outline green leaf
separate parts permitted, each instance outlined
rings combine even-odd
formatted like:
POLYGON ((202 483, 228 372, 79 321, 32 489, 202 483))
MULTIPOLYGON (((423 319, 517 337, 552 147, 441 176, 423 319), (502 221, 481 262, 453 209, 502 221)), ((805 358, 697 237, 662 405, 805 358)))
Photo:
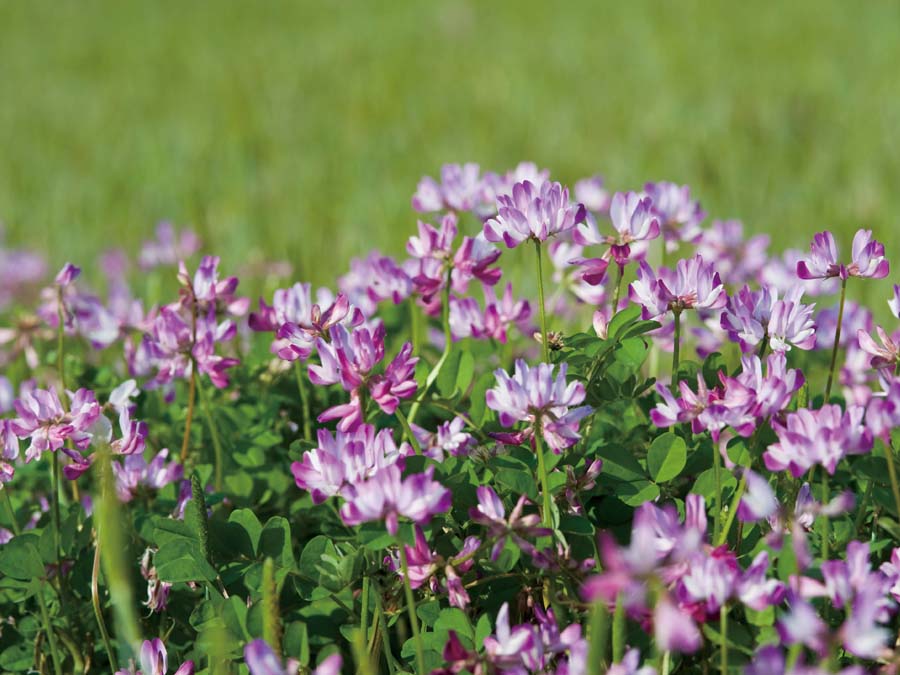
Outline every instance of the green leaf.
POLYGON ((496 380, 493 373, 484 373, 476 381, 470 396, 470 402, 469 417, 475 425, 480 427, 484 422, 487 411, 485 395, 486 391, 494 386, 496 380))
POLYGON ((228 529, 231 545, 241 553, 251 558, 256 557, 261 534, 263 528, 254 512, 249 509, 237 509, 230 514, 228 521, 228 529))
POLYGON ((466 614, 461 610, 457 608, 447 608, 442 610, 434 626, 435 631, 443 630, 454 631, 461 637, 467 637, 474 640, 475 632, 466 614))
POLYGON ((43 578, 45 574, 45 568, 40 554, 36 545, 38 537, 32 534, 25 534, 15 537, 2 547, 0 551, 0 575, 26 581, 37 578, 43 578))
POLYGON ((457 378, 459 370, 461 357, 463 353, 460 349, 451 351, 440 370, 436 380, 437 389, 442 396, 446 398, 452 397, 457 389, 457 378))
POLYGON ((172 583, 198 581, 214 581, 217 576, 215 569, 207 562, 198 544, 194 542, 183 540, 173 540, 161 546, 154 560, 160 580, 172 583))
POLYGON ((682 438, 673 433, 669 432, 656 438, 651 445, 647 456, 648 468, 651 476, 656 483, 664 483, 676 478, 685 467, 687 456, 686 444, 682 438))
POLYGON ((607 331, 608 338, 613 339, 618 337, 620 332, 626 327, 635 322, 639 319, 641 312, 640 306, 633 304, 614 315, 608 324, 607 331))
POLYGON ((601 448, 599 444, 593 448, 603 460, 603 469, 602 476, 613 477, 625 481, 644 480, 647 476, 646 472, 632 453, 622 446, 615 444, 603 445, 601 448))
POLYGON ((516 497, 523 495, 527 496, 533 501, 537 499, 537 488, 535 484, 535 479, 531 473, 521 470, 502 468, 496 473, 495 478, 496 482, 511 490, 516 497))
POLYGON ((283 567, 291 567, 294 563, 294 558, 292 550, 290 525, 284 517, 274 515, 265 525, 260 535, 258 550, 259 554, 271 558, 279 565, 283 567))

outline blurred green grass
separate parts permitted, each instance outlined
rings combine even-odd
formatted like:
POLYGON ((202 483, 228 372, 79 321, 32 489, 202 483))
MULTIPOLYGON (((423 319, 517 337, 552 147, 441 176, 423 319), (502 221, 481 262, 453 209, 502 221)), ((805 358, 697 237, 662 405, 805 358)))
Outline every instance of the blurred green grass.
POLYGON ((57 263, 67 259, 89 264, 98 250, 116 244, 135 249, 161 218, 192 225, 230 265, 261 256, 290 259, 301 278, 330 283, 350 258, 374 246, 396 254, 416 221, 408 202, 421 174, 435 174, 443 162, 473 160, 498 171, 530 158, 565 182, 599 171, 613 188, 633 188, 652 178, 690 183, 712 217, 740 217, 752 232, 769 232, 778 246, 805 246, 815 230, 838 229, 847 244, 856 226, 873 227, 896 258, 900 189, 900 4, 884 2, 849 4, 839 0, 753 3, 661 2, 356 2, 35 2, 0 2, 0 213, 12 242, 40 247, 57 263))

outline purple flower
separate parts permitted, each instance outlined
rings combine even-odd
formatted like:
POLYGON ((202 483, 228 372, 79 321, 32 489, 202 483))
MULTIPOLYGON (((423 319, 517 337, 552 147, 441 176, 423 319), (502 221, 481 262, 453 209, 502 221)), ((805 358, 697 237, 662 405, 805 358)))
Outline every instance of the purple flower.
MULTIPOLYGON (((115 675, 162 675, 166 675, 168 666, 167 651, 162 641, 158 637, 151 640, 145 640, 141 646, 140 657, 141 669, 135 673, 132 666, 129 670, 119 670, 115 675)), ((174 675, 194 675, 194 662, 186 661, 175 671, 174 675)))
POLYGON ((88 431, 101 415, 100 408, 92 391, 80 389, 73 395, 69 412, 64 410, 55 390, 36 390, 24 393, 14 404, 18 417, 11 421, 10 429, 21 439, 29 438, 31 442, 25 453, 26 462, 30 462, 47 450, 55 451, 61 449, 67 439, 72 441, 77 448, 84 449, 90 444, 91 437, 88 431))
POLYGON ((769 262, 767 251, 770 240, 769 236, 763 234, 754 236, 748 239, 744 239, 743 224, 737 220, 729 220, 725 221, 715 220, 709 229, 703 230, 695 251, 706 260, 713 261, 725 284, 738 285, 754 279, 769 262))
POLYGON ((884 255, 884 246, 872 238, 872 231, 861 229, 854 235, 850 265, 838 262, 838 251, 832 232, 825 231, 815 235, 810 248, 810 258, 797 262, 797 275, 803 280, 838 277, 844 280, 852 276, 864 278, 884 278, 889 272, 889 264, 884 255))
POLYGON ((698 202, 691 199, 690 189, 687 185, 682 186, 669 182, 662 181, 655 183, 646 183, 645 191, 652 201, 653 210, 659 222, 666 244, 667 252, 675 252, 680 242, 696 243, 702 235, 700 224, 706 216, 698 202))
POLYGON ((139 488, 144 487, 154 490, 158 490, 171 483, 181 480, 183 476, 183 466, 175 460, 167 462, 169 455, 169 449, 162 449, 148 463, 141 453, 128 455, 120 462, 112 462, 112 468, 116 484, 116 491, 120 501, 127 503, 133 499, 139 488))
POLYGON ((738 507, 737 516, 741 521, 749 522, 767 519, 777 513, 779 506, 774 491, 766 479, 749 469, 745 469, 743 476, 746 482, 746 491, 738 507))
POLYGON ((488 407, 498 412, 501 424, 507 428, 522 420, 530 426, 513 441, 520 443, 533 436, 536 429, 550 448, 557 454, 580 439, 578 427, 580 420, 590 414, 592 409, 588 406, 572 408, 585 400, 585 391, 581 382, 566 383, 567 365, 562 363, 555 378, 553 373, 554 365, 542 363, 531 369, 522 359, 516 361, 513 378, 501 369, 495 371, 497 385, 486 392, 486 402, 488 407))
POLYGON ((181 302, 184 307, 201 314, 240 316, 246 314, 250 303, 249 298, 236 296, 235 292, 239 282, 235 275, 219 281, 218 266, 221 259, 217 256, 204 256, 193 276, 190 275, 183 261, 179 263, 178 280, 185 289, 181 295, 181 302))
POLYGON ((686 309, 720 309, 726 305, 727 297, 724 286, 711 264, 705 263, 699 255, 692 258, 679 260, 674 271, 664 267, 658 268, 659 277, 645 261, 641 261, 637 276, 637 280, 630 285, 630 299, 643 307, 642 315, 645 320, 659 317, 670 311, 679 313, 686 309))
POLYGON ((874 397, 869 404, 866 413, 866 423, 868 427, 875 436, 882 439, 885 444, 889 444, 892 430, 900 425, 900 378, 891 377, 884 396, 874 397))
POLYGON ((297 283, 287 289, 279 289, 274 292, 272 306, 267 305, 261 298, 259 311, 250 314, 248 324, 252 330, 263 332, 276 332, 277 336, 271 347, 271 352, 286 360, 307 359, 314 349, 317 337, 327 337, 330 327, 339 323, 352 328, 364 322, 362 312, 350 304, 346 295, 340 293, 335 297, 327 288, 320 288, 317 292, 316 302, 312 301, 310 284, 297 283))
POLYGON ((794 477, 799 478, 814 465, 822 465, 833 476, 838 462, 845 456, 853 454, 865 454, 871 451, 873 443, 872 432, 861 425, 865 409, 860 406, 852 406, 844 413, 839 405, 826 405, 818 410, 801 409, 787 415, 785 423, 773 419, 773 425, 779 441, 769 447, 763 456, 766 467, 771 471, 789 470, 794 477))
POLYGON ((340 323, 330 329, 331 343, 319 338, 317 344, 321 365, 310 364, 309 369, 310 380, 317 385, 329 385, 338 383, 352 395, 350 403, 332 407, 322 413, 318 418, 320 422, 336 419, 340 419, 338 426, 339 431, 351 431, 362 423, 364 412, 361 408, 360 392, 366 390, 384 412, 392 415, 402 399, 410 397, 416 393, 415 366, 419 357, 412 357, 412 345, 407 341, 382 374, 376 374, 372 371, 384 358, 385 325, 379 323, 374 332, 365 326, 359 326, 350 333, 340 323))
POLYGON ((24 291, 32 284, 38 283, 46 275, 46 265, 44 260, 40 255, 24 250, 6 249, 3 244, 3 227, 0 223, 0 309, 6 308, 11 302, 22 299, 24 291))
POLYGON ((881 327, 877 326, 876 331, 882 346, 879 346, 868 332, 862 329, 857 330, 857 338, 859 346, 864 352, 872 357, 870 363, 871 367, 882 372, 889 376, 895 371, 900 355, 900 344, 881 327))
POLYGON ((2 485, 12 480, 15 470, 14 465, 11 463, 19 457, 19 442, 15 432, 12 427, 12 420, 6 419, 0 419, 0 489, 2 489, 2 485))
POLYGON ((176 235, 173 225, 167 222, 161 222, 156 229, 156 239, 144 242, 139 257, 139 265, 143 271, 150 270, 159 266, 174 266, 180 261, 190 257, 199 250, 200 242, 196 234, 192 231, 187 229, 182 231, 180 237, 176 235))
POLYGON ((721 317, 721 325, 728 333, 730 339, 740 344, 742 351, 747 352, 755 350, 762 341, 766 340, 773 351, 782 352, 788 351, 794 346, 805 351, 814 348, 816 339, 816 327, 812 317, 815 305, 807 305, 800 302, 802 288, 796 286, 787 293, 783 299, 779 299, 777 288, 765 287, 758 291, 752 291, 745 285, 742 290, 728 299, 727 306, 721 317))
POLYGON ((394 536, 398 533, 398 516, 404 516, 418 524, 427 524, 433 515, 448 511, 451 505, 451 492, 433 479, 434 467, 430 466, 421 474, 415 474, 401 480, 401 469, 395 464, 386 467, 367 480, 361 482, 342 493, 346 501, 339 512, 346 525, 356 525, 367 522, 384 520, 387 531, 394 536))
POLYGON ((511 325, 525 326, 531 315, 530 304, 524 300, 516 301, 512 294, 512 284, 507 284, 502 298, 498 299, 492 288, 484 287, 485 307, 483 312, 477 301, 472 297, 461 298, 451 297, 449 319, 452 337, 457 340, 472 337, 478 339, 494 339, 504 344, 507 342, 507 333, 511 325))
POLYGON ((441 423, 433 433, 430 432, 412 423, 411 428, 422 450, 423 454, 439 462, 444 460, 445 455, 454 456, 467 456, 476 443, 472 435, 464 431, 465 423, 463 418, 456 416, 452 420, 441 423))
POLYGON ((584 205, 587 210, 594 213, 607 213, 610 208, 610 196, 608 191, 604 187, 604 181, 601 175, 595 175, 575 182, 574 189, 575 199, 584 205))
POLYGON ((508 518, 502 501, 490 486, 477 487, 478 505, 468 511, 472 521, 487 528, 488 538, 496 539, 491 554, 492 560, 497 560, 505 544, 507 537, 511 537, 518 547, 527 552, 533 552, 534 548, 524 537, 539 537, 551 534, 551 530, 538 526, 541 521, 539 514, 523 515, 523 510, 528 501, 524 495, 520 497, 508 518))
POLYGON ((900 285, 893 285, 893 294, 891 298, 888 302, 891 311, 895 318, 900 319, 900 285))
POLYGON ((340 494, 342 490, 374 476, 379 470, 402 461, 403 457, 413 454, 412 448, 406 442, 397 447, 390 429, 384 429, 376 433, 375 428, 364 424, 350 432, 337 431, 333 437, 327 429, 318 429, 318 447, 303 454, 302 460, 291 465, 291 469, 298 487, 311 493, 314 504, 318 504, 333 496, 340 494))
POLYGON ((509 623, 509 610, 508 603, 504 603, 498 613, 496 621, 496 630, 494 634, 484 638, 484 648, 488 657, 497 667, 504 668, 521 664, 523 654, 533 650, 537 639, 533 627, 526 625, 515 626, 511 629, 509 623))
POLYGON ((585 219, 586 212, 582 204, 570 205, 568 188, 562 187, 559 183, 545 182, 538 187, 528 181, 515 184, 511 195, 501 195, 497 197, 498 215, 484 223, 484 235, 489 242, 503 241, 509 248, 514 248, 528 239, 543 241, 554 235, 569 231, 585 219))
POLYGON ((412 208, 420 212, 432 212, 445 210, 460 211, 474 211, 484 205, 485 188, 478 164, 468 163, 463 165, 455 164, 446 164, 441 169, 441 181, 439 182, 428 176, 422 178, 412 199, 412 208))
POLYGON ((630 649, 624 655, 621 662, 617 664, 612 664, 606 672, 609 675, 657 675, 656 669, 651 666, 640 667, 640 652, 636 649, 630 649))
POLYGON ((600 238, 591 227, 580 224, 573 237, 577 243, 584 245, 604 243, 610 246, 609 255, 622 269, 630 260, 643 256, 645 251, 641 248, 638 256, 633 256, 631 247, 633 243, 644 242, 657 238, 660 233, 659 223, 652 210, 652 202, 650 198, 633 192, 617 193, 612 198, 609 211, 612 223, 617 235, 600 238))
POLYGON ((71 285, 81 274, 81 268, 76 266, 71 263, 67 262, 61 269, 55 278, 55 284, 61 288, 65 288, 71 285))
POLYGON ((685 653, 692 653, 698 650, 702 644, 702 636, 693 619, 688 613, 680 611, 666 595, 658 601, 653 614, 654 633, 657 647, 661 650, 685 653))
POLYGON ((162 612, 166 608, 172 584, 159 579, 158 573, 153 563, 153 558, 156 550, 147 548, 144 553, 141 559, 141 573, 143 577, 147 582, 147 598, 143 603, 150 611, 155 613, 162 612))
POLYGON ((827 627, 817 613, 813 606, 793 592, 788 592, 788 611, 777 621, 776 626, 779 636, 784 643, 789 645, 802 644, 820 653, 824 646, 827 633, 827 627))
POLYGON ((373 250, 365 259, 352 259, 349 272, 338 279, 338 287, 345 294, 352 305, 359 308, 366 317, 373 317, 380 302, 390 299, 396 305, 410 296, 412 289, 411 271, 398 266, 392 258, 383 255, 373 250))

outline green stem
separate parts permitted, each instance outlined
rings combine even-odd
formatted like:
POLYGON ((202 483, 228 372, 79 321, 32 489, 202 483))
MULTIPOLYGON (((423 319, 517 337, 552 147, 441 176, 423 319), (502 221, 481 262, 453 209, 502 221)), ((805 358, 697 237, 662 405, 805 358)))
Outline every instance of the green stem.
POLYGON ((425 384, 421 392, 411 406, 408 420, 410 425, 414 422, 420 405, 426 394, 437 378, 452 349, 452 336, 449 319, 449 310, 451 275, 452 268, 447 273, 447 277, 445 287, 442 294, 442 318, 445 340, 444 349, 441 355, 427 376, 425 384))
POLYGON ((390 640, 387 621, 384 612, 382 601, 382 591, 376 582, 375 585, 375 609, 382 639, 382 644, 388 669, 390 675, 396 674, 396 662, 391 649, 390 640))
POLYGON ((189 382, 188 405, 180 455, 180 460, 183 465, 186 461, 189 447, 191 429, 194 411, 196 394, 196 364, 192 361, 191 373, 189 382))
POLYGON ((833 347, 829 371, 825 391, 825 405, 829 401, 832 388, 834 374, 840 342, 845 303, 847 279, 843 279, 842 282, 838 314, 833 347))
POLYGON ((728 657, 727 634, 727 618, 728 610, 727 605, 723 604, 720 609, 721 656, 721 666, 720 670, 722 675, 727 675, 728 669, 728 657))
POLYGON ((310 404, 308 392, 304 380, 300 360, 294 361, 294 369, 295 377, 301 402, 303 419, 303 430, 304 440, 308 441, 312 441, 312 435, 310 413, 310 404))
POLYGON ((417 669, 418 675, 426 675, 424 655, 424 647, 421 636, 417 618, 415 600, 410 583, 408 561, 404 543, 398 539, 398 546, 403 576, 403 581, 407 607, 409 619, 415 645, 417 669))
POLYGON ((419 334, 420 328, 420 313, 416 303, 416 299, 413 294, 408 300, 410 313, 410 330, 411 342, 414 354, 419 354, 420 338, 419 334))
POLYGON ((65 399, 67 387, 65 371, 64 352, 64 306, 63 291, 61 287, 58 292, 58 306, 57 315, 58 319, 57 342, 57 366, 60 383, 62 390, 60 399, 64 401, 65 399))
POLYGON ((895 463, 895 451, 892 442, 886 446, 886 457, 888 470, 896 511, 897 517, 900 518, 900 485, 898 485, 898 481, 895 463))
POLYGON ((716 546, 720 546, 726 542, 737 511, 739 507, 740 501, 746 489, 746 472, 744 472, 733 497, 726 519, 719 536, 716 540, 716 546))
POLYGON ((765 357, 766 353, 769 343, 769 337, 767 331, 763 337, 757 354, 759 359, 761 360, 765 357))
POLYGON ((407 419, 399 407, 395 411, 395 415, 400 422, 403 429, 403 438, 409 441, 413 447, 416 455, 422 455, 422 452, 420 444, 415 436, 407 419))
POLYGON ((549 485, 549 479, 541 439, 541 433, 542 433, 540 421, 536 421, 534 432, 535 449, 538 461, 538 470, 542 493, 542 523, 544 527, 553 528, 552 515, 552 500, 549 485))
POLYGON ((594 603, 591 617, 588 668, 589 673, 600 673, 605 671, 607 664, 607 655, 609 632, 609 615, 605 603, 598 601, 594 603))
POLYGON ((370 579, 368 576, 364 576, 361 597, 361 628, 365 641, 368 642, 368 611, 370 588, 370 579))
MULTIPOLYGON (((859 506, 856 518, 854 522, 854 532, 858 537, 866 512, 867 508, 871 498, 875 483, 875 480, 869 479, 867 488, 862 501, 859 506)), ((900 506, 900 504, 896 504, 897 500, 897 494, 895 491, 895 504, 900 506)), ((891 461, 890 456, 887 462, 891 461)))
POLYGON ((542 356, 545 363, 550 363, 548 334, 544 294, 544 287, 542 269, 542 246, 540 241, 536 239, 534 241, 537 261, 536 270, 538 285, 538 298, 541 329, 542 356))
POLYGON ((9 494, 9 490, 8 486, 0 486, 0 490, 3 494, 3 499, 6 507, 11 528, 14 535, 18 536, 20 533, 20 529, 16 518, 14 509, 9 494))
POLYGON ((101 546, 98 536, 95 545, 95 551, 93 563, 91 582, 91 594, 94 613, 98 626, 103 644, 106 650, 111 668, 114 672, 118 670, 118 666, 114 650, 113 650, 108 631, 102 612, 99 594, 99 579, 101 555, 101 546))
POLYGON ((613 316, 618 310, 621 288, 621 286, 624 274, 624 269, 622 265, 617 265, 617 272, 612 306, 611 311, 613 316))
POLYGON ((721 454, 718 448, 714 445, 712 449, 713 451, 714 472, 716 493, 716 499, 715 508, 713 513, 714 517, 714 530, 713 541, 718 541, 720 536, 720 526, 722 506, 722 461, 721 454))
POLYGON ((661 671, 661 675, 669 675, 670 668, 670 664, 671 652, 667 650, 663 653, 662 660, 661 671))
POLYGON ((673 392, 677 393, 678 387, 678 380, 677 376, 680 363, 681 318, 681 310, 674 310, 674 336, 673 349, 672 372, 672 388, 673 392))
POLYGON ((61 667, 62 661, 59 655, 55 632, 49 618, 47 607, 43 595, 43 589, 39 586, 36 596, 38 601, 40 611, 43 625, 49 641, 52 662, 56 675, 62 675, 62 669, 61 667))
POLYGON ((63 583, 62 556, 60 514, 60 469, 59 465, 58 452, 55 451, 51 453, 52 457, 51 464, 52 498, 51 518, 52 522, 54 541, 54 546, 56 554, 58 578, 61 591, 63 583))
POLYGON ((621 594, 617 598, 613 616, 612 631, 612 663, 620 663, 624 657, 626 636, 626 625, 624 600, 621 594))
POLYGON ((216 492, 221 492, 222 488, 223 474, 223 466, 224 456, 217 428, 214 420, 205 388, 197 378, 197 384, 204 413, 210 432, 214 449, 215 471, 214 485, 216 492))

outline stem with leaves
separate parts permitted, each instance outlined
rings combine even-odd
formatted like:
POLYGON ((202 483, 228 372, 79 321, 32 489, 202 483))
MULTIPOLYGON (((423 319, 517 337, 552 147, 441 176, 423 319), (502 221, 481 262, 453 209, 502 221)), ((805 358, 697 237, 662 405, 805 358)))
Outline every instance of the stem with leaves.
POLYGON ((674 333, 672 371, 672 388, 673 392, 677 393, 678 387, 678 373, 680 362, 681 319, 681 310, 676 309, 674 312, 674 333))
POLYGON ((91 592, 92 604, 95 617, 104 647, 107 653, 109 661, 113 671, 118 671, 118 666, 115 652, 111 643, 109 634, 102 611, 99 593, 99 581, 101 557, 101 545, 99 539, 95 532, 96 538, 91 580, 91 592))
POLYGON ((539 479, 541 484, 542 500, 543 505, 541 510, 543 527, 553 528, 552 509, 552 498, 549 485, 549 479, 541 439, 542 430, 540 420, 535 421, 534 435, 535 451, 537 456, 539 479))
POLYGON ((449 318, 450 310, 450 291, 452 267, 447 272, 445 285, 442 294, 442 321, 444 333, 444 348, 439 358, 426 378, 425 384, 421 392, 410 408, 408 419, 410 425, 415 421, 421 402, 437 378, 452 349, 452 335, 449 318))
POLYGON ((304 380, 300 360, 294 361, 294 371, 302 408, 303 422, 303 435, 305 441, 312 441, 312 432, 311 427, 309 394, 304 380))

